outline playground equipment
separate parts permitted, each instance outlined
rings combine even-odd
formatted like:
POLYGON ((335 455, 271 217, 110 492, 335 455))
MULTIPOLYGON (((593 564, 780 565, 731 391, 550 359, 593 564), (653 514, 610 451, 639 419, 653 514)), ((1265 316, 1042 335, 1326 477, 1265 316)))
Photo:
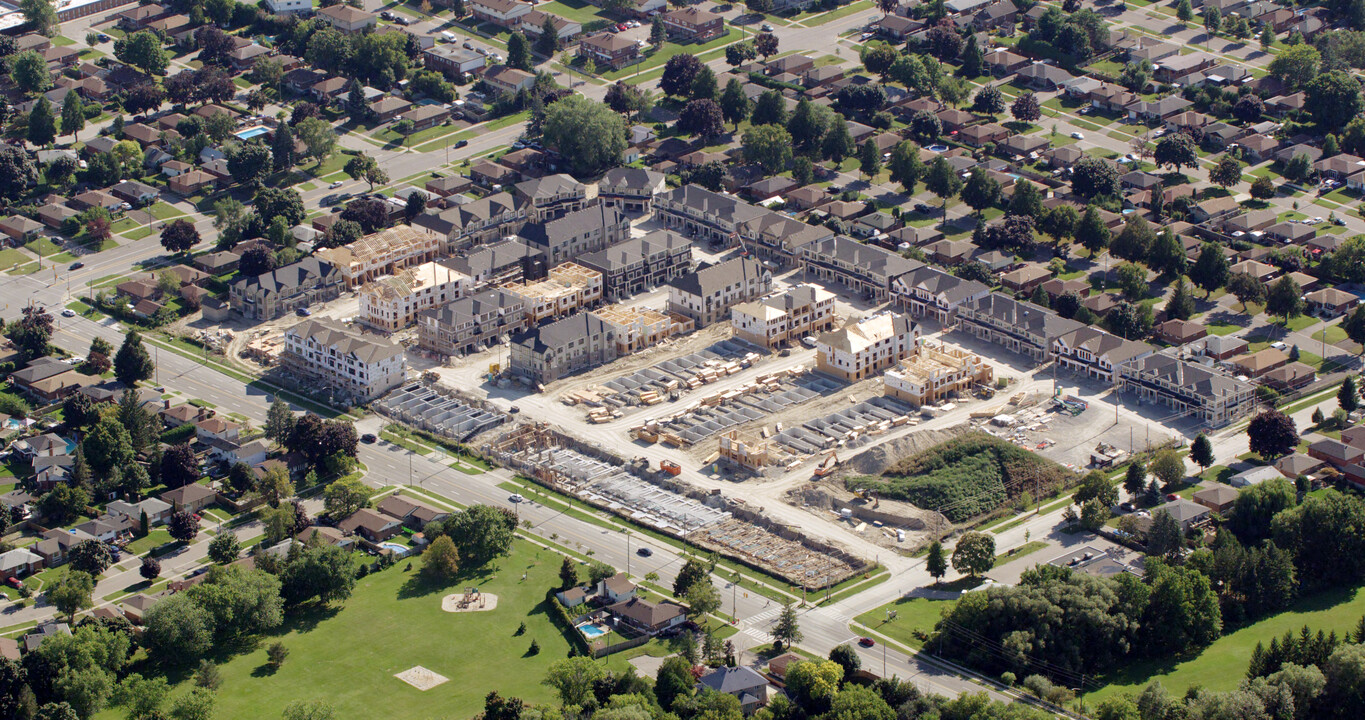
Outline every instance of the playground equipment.
POLYGON ((484 597, 477 587, 469 587, 457 603, 457 607, 462 610, 470 608, 477 602, 479 608, 484 608, 484 597))

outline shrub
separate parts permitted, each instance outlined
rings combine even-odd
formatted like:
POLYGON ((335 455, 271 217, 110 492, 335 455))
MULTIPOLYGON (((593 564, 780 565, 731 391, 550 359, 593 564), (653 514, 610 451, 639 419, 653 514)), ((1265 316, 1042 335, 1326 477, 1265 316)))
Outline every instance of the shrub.
POLYGON ((289 654, 288 648, 280 641, 276 641, 267 648, 267 656, 269 665, 273 668, 277 668, 281 666, 289 654))

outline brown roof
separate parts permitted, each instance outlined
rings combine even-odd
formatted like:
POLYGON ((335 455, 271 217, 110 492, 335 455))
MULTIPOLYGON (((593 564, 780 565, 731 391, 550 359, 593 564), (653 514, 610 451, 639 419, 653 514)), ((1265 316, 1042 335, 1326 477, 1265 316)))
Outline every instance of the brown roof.
POLYGON ((613 605, 607 609, 614 614, 631 620, 639 624, 649 627, 656 627, 685 614, 686 610, 683 606, 666 600, 657 604, 636 597, 613 605))

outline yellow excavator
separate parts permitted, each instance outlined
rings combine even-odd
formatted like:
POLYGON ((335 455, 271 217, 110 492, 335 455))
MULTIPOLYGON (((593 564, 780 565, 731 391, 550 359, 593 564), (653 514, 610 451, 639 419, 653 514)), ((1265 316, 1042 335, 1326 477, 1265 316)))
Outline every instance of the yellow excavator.
POLYGON ((872 509, 875 509, 879 507, 879 498, 874 490, 861 488, 854 490, 856 496, 862 499, 872 501, 872 509))

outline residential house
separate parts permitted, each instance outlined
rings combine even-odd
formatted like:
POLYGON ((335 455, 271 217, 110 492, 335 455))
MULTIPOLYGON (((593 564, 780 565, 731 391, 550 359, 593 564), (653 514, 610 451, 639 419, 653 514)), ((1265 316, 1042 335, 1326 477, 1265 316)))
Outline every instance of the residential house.
POLYGON ((683 42, 691 42, 704 43, 721 36, 725 31, 722 16, 693 5, 671 11, 663 15, 663 22, 669 36, 683 42))
POLYGON ((598 196, 602 203, 629 212, 646 212, 652 208, 654 197, 667 189, 665 175, 651 170, 625 167, 608 170, 598 182, 598 196))
POLYGON ((1006 288, 1020 294, 1028 294, 1052 277, 1051 271, 1046 267, 1036 263, 1027 263, 1020 267, 1001 275, 1001 284, 1006 288))
POLYGON ((527 317, 524 311, 525 302, 518 296, 498 287, 472 296, 459 299, 442 307, 422 311, 418 316, 418 344, 425 350, 446 355, 461 355, 479 350, 503 336, 520 333, 527 328, 527 317))
POLYGON ((487 68, 481 78, 499 93, 515 94, 523 90, 530 90, 535 83, 535 74, 503 65, 495 65, 487 68))
POLYGON ((284 334, 284 347, 279 356, 281 367, 300 376, 314 380, 363 402, 373 400, 404 381, 405 368, 403 347, 389 340, 366 335, 333 319, 320 317, 308 319, 286 330, 284 334))
POLYGON ((892 282, 892 292, 897 306, 906 309, 911 316, 917 318, 929 317, 946 326, 954 322, 957 309, 961 304, 975 301, 990 294, 990 288, 980 282, 959 278, 938 268, 923 266, 902 275, 892 282))
POLYGON ((945 345, 935 346, 922 342, 902 360, 883 375, 884 395, 907 402, 916 407, 937 402, 955 394, 964 393, 977 385, 989 386, 993 379, 993 369, 978 355, 945 345))
POLYGON ((316 16, 340 32, 347 34, 357 34, 368 28, 374 28, 377 23, 377 15, 347 5, 341 4, 323 8, 317 11, 316 16))
POLYGON ((1198 491, 1192 497, 1193 501, 1216 513, 1225 514, 1230 511, 1239 495, 1238 491, 1230 487, 1219 485, 1198 491))
POLYGON ((1310 311, 1328 317, 1335 317, 1345 314, 1360 304, 1360 298, 1354 294, 1333 287, 1319 290, 1310 293, 1305 296, 1310 311))
POLYGON ((748 667, 721 667, 701 676, 697 682, 697 690, 706 689, 738 698, 742 712, 747 716, 766 704, 768 699, 769 683, 761 674, 748 667))
POLYGON ((187 511, 193 513, 198 513, 208 506, 216 502, 218 497, 216 492, 206 486, 195 483, 187 485, 161 493, 158 497, 170 505, 177 511, 187 511))
POLYGON ((686 609, 679 604, 666 600, 655 603, 636 597, 610 606, 606 610, 621 623, 635 630, 652 636, 679 625, 686 621, 686 609))
POLYGON ((1262 383, 1280 393, 1288 393, 1304 388, 1316 380, 1316 371, 1312 367, 1301 362, 1291 362, 1285 365, 1268 371, 1260 377, 1262 383))
POLYGON ((423 61, 426 68, 455 75, 472 73, 486 66, 487 59, 484 55, 453 45, 438 45, 423 50, 423 61))
POLYGON ((731 323, 736 337, 767 348, 783 346, 831 328, 835 320, 834 307, 835 296, 815 285, 802 284, 751 302, 738 304, 731 308, 731 323))
POLYGON ((536 10, 532 10, 521 17, 519 25, 522 32, 534 38, 539 38, 547 21, 551 23, 555 29, 555 34, 561 47, 569 43, 579 36, 583 30, 582 24, 551 13, 536 10))
POLYGON ((373 543, 380 543, 388 540, 399 533, 403 523, 397 518, 377 512, 368 508, 364 508, 357 511, 350 516, 338 523, 337 528, 346 534, 357 535, 373 543))
POLYGON ((1089 377, 1112 385, 1117 383, 1117 369, 1124 363, 1145 357, 1156 350, 1151 346, 1140 341, 1130 341, 1089 326, 1085 326, 1060 335, 1052 341, 1052 349, 1055 360, 1061 368, 1083 373, 1089 377))
POLYGON ((1207 328, 1203 325, 1195 322, 1173 318, 1158 325, 1153 329, 1153 335, 1158 340, 1174 346, 1179 346, 1205 338, 1208 334, 1207 328))
POLYGON ((1158 506, 1152 509, 1152 515, 1163 512, 1169 514, 1181 527, 1182 531, 1188 531, 1192 528, 1200 526, 1207 522, 1210 512, 1209 508, 1189 500, 1179 499, 1158 506))
POLYGON ((470 0, 467 6, 471 14, 479 21, 488 22, 508 30, 516 31, 520 27, 523 18, 533 10, 531 4, 514 0, 470 0))
POLYGON ((1365 458, 1365 449, 1347 444, 1335 439, 1328 438, 1312 443, 1309 447, 1307 453, 1310 457, 1323 461, 1339 469, 1351 465, 1361 463, 1365 458))
POLYGON ((592 60, 599 67, 608 67, 616 70, 639 61, 641 57, 640 49, 635 42, 622 35, 603 32, 585 38, 579 42, 578 56, 592 60))
POLYGON ((0 231, 9 238, 14 245, 23 245, 37 237, 43 226, 42 223, 20 215, 13 215, 0 222, 0 231))
POLYGON ((1073 77, 1070 73, 1053 65, 1042 62, 1035 62, 1016 71, 1020 82, 1036 89, 1048 91, 1055 90, 1073 77))
POLYGON ((1274 369, 1286 365, 1289 361, 1288 356, 1283 352, 1275 348, 1266 348, 1260 351, 1235 357, 1230 360, 1231 365, 1241 374, 1254 378, 1258 377, 1274 369))
POLYGON ((679 234, 668 230, 658 230, 642 237, 629 239, 616 243, 605 249, 579 256, 577 263, 602 275, 604 300, 616 301, 656 287, 693 270, 691 241, 679 234))
POLYGON ((1050 310, 997 293, 992 293, 980 298, 960 305, 957 312, 958 328, 976 337, 1002 346, 1011 351, 1027 355, 1040 363, 1052 355, 1053 342, 1060 337, 1084 327, 1082 323, 1063 318, 1050 310))
POLYGON ((273 319, 316 302, 326 302, 337 298, 346 283, 341 269, 316 257, 308 257, 297 262, 258 276, 237 279, 230 287, 230 300, 233 311, 244 317, 257 320, 273 319))
MULTIPOLYGON (((1168 407, 1178 414, 1218 427, 1239 419, 1252 411, 1256 403, 1254 385, 1223 373, 1214 368, 1162 353, 1155 353, 1123 363, 1120 367, 1120 392, 1135 392, 1143 401, 1159 403, 1168 407)), ((1215 339, 1211 337, 1199 342, 1205 342, 1215 339)))
POLYGON ((693 319, 700 328, 728 317, 730 308, 736 304, 754 299, 770 291, 772 284, 771 272, 753 259, 740 257, 713 265, 705 265, 690 273, 669 280, 669 299, 668 310, 693 319))
POLYGON ((909 317, 885 311, 820 335, 816 343, 817 369, 848 382, 856 382, 879 372, 895 364, 914 351, 919 342, 920 328, 909 317))
POLYGON ((616 337, 602 320, 589 313, 579 313, 515 335, 511 339, 509 361, 511 372, 541 385, 570 374, 602 365, 616 359, 616 337))
POLYGON ((419 531, 429 522, 442 520, 448 517, 450 513, 410 497, 394 494, 383 499, 375 506, 378 512, 396 519, 406 526, 419 531))

